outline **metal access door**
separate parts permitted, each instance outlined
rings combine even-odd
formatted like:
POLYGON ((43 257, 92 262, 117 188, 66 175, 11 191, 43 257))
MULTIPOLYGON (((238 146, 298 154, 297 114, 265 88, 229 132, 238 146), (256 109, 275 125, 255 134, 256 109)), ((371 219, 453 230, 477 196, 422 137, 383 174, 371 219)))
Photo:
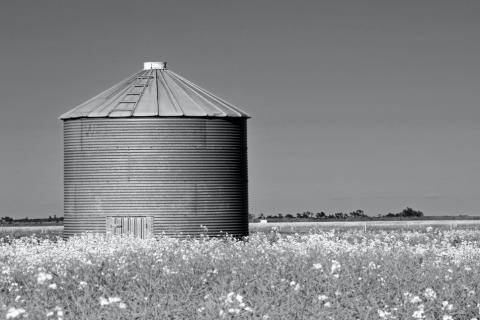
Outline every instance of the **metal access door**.
POLYGON ((106 220, 106 228, 107 234, 124 235, 132 235, 136 237, 145 238, 152 235, 153 227, 153 217, 142 216, 142 217, 113 216, 109 216, 106 220))

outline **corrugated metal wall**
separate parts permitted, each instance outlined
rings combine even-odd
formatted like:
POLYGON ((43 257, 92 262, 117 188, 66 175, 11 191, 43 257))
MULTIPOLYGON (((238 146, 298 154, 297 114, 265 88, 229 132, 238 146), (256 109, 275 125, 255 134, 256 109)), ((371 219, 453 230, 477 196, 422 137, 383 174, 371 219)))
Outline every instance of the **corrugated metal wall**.
POLYGON ((106 216, 153 216, 155 235, 163 232, 171 236, 194 235, 205 231, 200 226, 206 226, 209 235, 215 236, 225 233, 239 236, 248 235, 248 198, 246 118, 217 118, 160 117, 156 118, 85 118, 64 120, 64 199, 65 221, 64 235, 69 236, 83 232, 106 232, 106 216))

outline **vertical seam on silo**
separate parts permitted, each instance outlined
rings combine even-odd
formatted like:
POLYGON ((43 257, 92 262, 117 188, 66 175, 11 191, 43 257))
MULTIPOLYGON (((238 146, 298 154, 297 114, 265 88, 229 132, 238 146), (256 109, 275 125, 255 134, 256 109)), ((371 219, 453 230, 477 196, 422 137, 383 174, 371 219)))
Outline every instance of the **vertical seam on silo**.
POLYGON ((159 71, 155 70, 155 79, 156 97, 156 101, 155 99, 157 106, 157 115, 160 116, 160 108, 159 97, 158 80, 158 72, 159 71))
MULTIPOLYGON (((202 92, 198 92, 199 90, 188 83, 181 78, 176 75, 175 73, 171 72, 171 75, 169 74, 172 78, 181 83, 197 94, 197 96, 201 98, 200 99, 204 101, 212 107, 220 112, 224 116, 228 116, 228 114, 223 110, 219 107, 204 97, 206 94, 202 92)), ((217 116, 215 113, 213 116, 217 116)))
POLYGON ((185 94, 185 95, 193 104, 194 105, 205 113, 206 116, 210 116, 207 111, 203 108, 196 102, 192 99, 188 93, 182 87, 176 83, 175 83, 175 79, 171 76, 169 72, 165 72, 172 80, 185 94))
POLYGON ((184 116, 186 115, 178 102, 176 98, 171 91, 171 90, 167 84, 167 83, 161 70, 160 73, 162 80, 162 84, 164 87, 165 88, 170 100, 175 108, 184 116))

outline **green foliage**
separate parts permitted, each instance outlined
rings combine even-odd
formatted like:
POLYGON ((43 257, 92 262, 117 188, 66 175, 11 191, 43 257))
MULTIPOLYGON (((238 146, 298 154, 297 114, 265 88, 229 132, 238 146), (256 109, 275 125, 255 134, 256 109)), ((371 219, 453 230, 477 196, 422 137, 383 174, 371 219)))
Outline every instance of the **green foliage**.
POLYGON ((247 241, 238 241, 232 238, 183 240, 165 238, 141 240, 132 238, 91 236, 56 242, 31 237, 2 244, 0 254, 0 317, 6 317, 10 312, 23 310, 29 319, 172 319, 409 319, 420 311, 427 319, 442 319, 445 315, 456 319, 470 319, 478 316, 477 304, 480 300, 480 276, 477 271, 480 266, 480 230, 448 230, 425 228, 415 230, 393 230, 376 229, 368 231, 349 229, 310 232, 305 234, 285 235, 274 229, 269 232, 253 234, 247 241))

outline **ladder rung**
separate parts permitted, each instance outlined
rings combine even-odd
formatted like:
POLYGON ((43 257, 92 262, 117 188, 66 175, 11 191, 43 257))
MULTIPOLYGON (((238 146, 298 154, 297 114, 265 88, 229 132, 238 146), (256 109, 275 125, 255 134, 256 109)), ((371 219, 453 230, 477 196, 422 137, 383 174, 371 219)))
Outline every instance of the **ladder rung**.
POLYGON ((128 93, 125 95, 140 95, 140 93, 128 93))
POLYGON ((151 76, 146 76, 142 77, 138 77, 137 79, 152 79, 155 77, 151 76))
POLYGON ((146 84, 144 85, 134 85, 134 87, 148 87, 148 85, 146 84))
POLYGON ((123 103, 130 104, 134 104, 138 102, 136 101, 123 101, 119 102, 119 104, 123 103))

